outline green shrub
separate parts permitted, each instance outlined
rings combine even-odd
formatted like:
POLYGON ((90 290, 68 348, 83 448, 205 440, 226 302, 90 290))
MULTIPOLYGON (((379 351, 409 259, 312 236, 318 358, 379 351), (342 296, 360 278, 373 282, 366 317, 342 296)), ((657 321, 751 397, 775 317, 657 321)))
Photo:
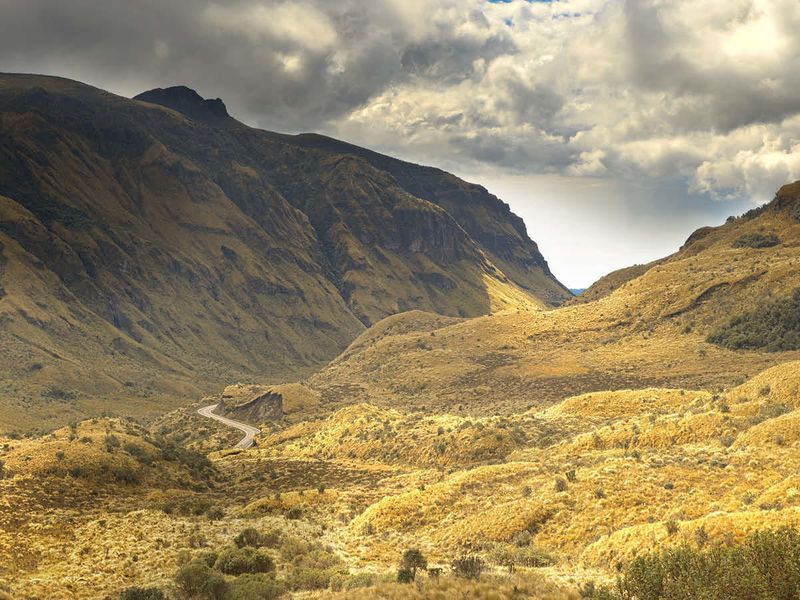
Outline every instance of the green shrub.
POLYGON ((119 600, 165 600, 165 596, 163 592, 154 587, 142 588, 144 587, 129 587, 120 594, 119 600))
POLYGON ((273 600, 282 597, 286 591, 286 585, 282 582, 276 580, 272 574, 243 574, 235 579, 230 585, 229 600, 273 600))
POLYGON ((281 543, 279 551, 283 560, 291 564, 292 568, 286 579, 288 587, 292 590, 307 590, 324 589, 330 587, 333 582, 341 582, 342 578, 347 576, 347 571, 341 558, 330 550, 317 543, 304 541, 293 537, 284 537, 281 543))
POLYGON ((126 465, 122 465, 113 468, 111 471, 113 478, 118 482, 131 485, 136 484, 140 481, 140 477, 137 471, 131 467, 126 465))
POLYGON ((451 567, 453 572, 457 577, 476 580, 480 578, 482 572, 485 566, 483 560, 477 556, 463 556, 452 561, 451 567))
POLYGON ((254 528, 246 528, 234 538, 234 543, 241 548, 247 546, 257 548, 264 547, 273 548, 278 547, 281 541, 281 533, 277 530, 271 530, 264 533, 260 532, 254 528))
POLYGON ((117 449, 120 445, 120 440, 113 434, 106 435, 104 440, 107 452, 113 452, 116 447, 117 449))
POLYGON ((210 507, 206 512, 206 517, 211 521, 215 521, 220 520, 224 518, 225 514, 222 508, 218 507, 210 507))
POLYGON ((519 546, 508 544, 498 544, 491 549, 490 556, 490 560, 494 563, 507 569, 512 572, 519 566, 523 567, 536 568, 552 565, 554 561, 552 557, 537 547, 532 545, 524 546, 519 546))
POLYGON ((397 576, 397 583, 412 583, 415 579, 414 573, 408 568, 402 567, 398 569, 397 576))
POLYGON ((325 569, 310 567, 295 567, 290 573, 287 578, 287 584, 289 588, 296 591, 301 590, 308 590, 325 589, 329 587, 333 578, 341 573, 336 569, 329 568, 325 569))
POLYGON ((142 447, 136 444, 128 442, 123 446, 123 450, 132 456, 135 460, 144 465, 149 465, 153 462, 149 453, 142 447))
POLYGON ((218 553, 212 550, 208 550, 199 554, 196 558, 196 560, 199 560, 205 563, 209 568, 213 568, 218 558, 218 553))
POLYGON ((360 588, 364 588, 373 586, 381 582, 387 581, 391 581, 388 575, 378 575, 374 573, 366 572, 352 574, 346 573, 337 573, 332 576, 330 582, 330 586, 333 591, 352 590, 360 588))
POLYGON ((773 247, 780 244, 780 239, 774 234, 764 234, 755 232, 743 234, 732 243, 732 247, 737 248, 764 248, 773 247))
MULTIPOLYGON (((427 570, 427 561, 423 554, 417 549, 409 549, 405 551, 401 560, 400 568, 401 572, 405 570, 410 572, 412 581, 415 579, 417 570, 427 570)), ((398 579, 400 574, 398 573, 398 579)))
POLYGON ((228 591, 227 583, 222 575, 208 567, 203 561, 193 560, 180 567, 175 576, 175 582, 179 590, 189 597, 207 600, 222 600, 226 598, 228 591))
POLYGON ((215 563, 214 567, 223 573, 230 575, 240 575, 246 573, 266 573, 275 571, 275 566, 271 557, 264 552, 250 547, 239 548, 231 547, 221 551, 215 563))
POLYGON ((70 402, 76 400, 77 396, 75 392, 55 386, 49 386, 42 394, 43 397, 53 400, 65 402, 70 402))
POLYGON ((784 528, 776 531, 768 530, 754 533, 744 543, 728 546, 716 545, 706 549, 685 546, 669 549, 657 554, 637 557, 626 567, 615 588, 593 591, 592 598, 614 600, 683 600, 702 599, 725 600, 792 600, 800 597, 800 534, 794 529, 784 528))
POLYGON ((765 305, 754 311, 745 313, 736 317, 709 336, 707 341, 720 346, 735 350, 743 349, 762 350, 769 352, 796 350, 800 349, 800 288, 788 298, 775 301, 765 305))

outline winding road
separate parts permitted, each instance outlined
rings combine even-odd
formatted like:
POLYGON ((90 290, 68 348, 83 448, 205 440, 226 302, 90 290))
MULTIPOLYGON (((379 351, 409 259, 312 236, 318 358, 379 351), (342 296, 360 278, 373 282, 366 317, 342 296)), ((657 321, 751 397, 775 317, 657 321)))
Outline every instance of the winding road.
POLYGON ((246 449, 254 445, 254 436, 260 433, 259 429, 250 425, 240 422, 218 415, 213 412, 220 404, 213 404, 200 408, 197 412, 202 416, 213 419, 226 425, 244 432, 245 436, 234 446, 235 448, 246 449))

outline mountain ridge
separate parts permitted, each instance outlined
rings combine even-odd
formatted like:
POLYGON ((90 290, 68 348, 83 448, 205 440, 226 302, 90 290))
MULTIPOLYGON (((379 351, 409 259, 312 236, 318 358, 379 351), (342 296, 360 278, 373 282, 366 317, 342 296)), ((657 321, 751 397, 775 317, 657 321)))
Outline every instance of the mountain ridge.
MULTIPOLYGON (((249 128, 227 115, 223 102, 207 101, 188 88, 152 91, 143 97, 168 102, 195 116, 150 102, 126 99, 70 80, 30 75, 0 75, 0 264, 0 342, 7 354, 18 358, 3 373, 14 406, 29 406, 24 421, 36 422, 38 414, 80 415, 96 412, 106 396, 122 396, 131 412, 151 411, 160 396, 166 407, 239 378, 276 382, 315 369, 337 355, 368 325, 391 314, 415 308, 457 316, 473 316, 511 307, 545 308, 568 295, 546 268, 535 244, 506 221, 508 207, 478 187, 424 167, 406 166, 411 175, 437 173, 447 184, 428 199, 413 196, 392 174, 351 153, 340 154, 292 142, 293 137, 249 128), (484 248, 466 228, 481 236, 507 236, 509 242, 484 248), (464 188, 458 219, 448 211, 464 188)), ((8 409, 0 409, 0 423, 9 422, 8 409)))

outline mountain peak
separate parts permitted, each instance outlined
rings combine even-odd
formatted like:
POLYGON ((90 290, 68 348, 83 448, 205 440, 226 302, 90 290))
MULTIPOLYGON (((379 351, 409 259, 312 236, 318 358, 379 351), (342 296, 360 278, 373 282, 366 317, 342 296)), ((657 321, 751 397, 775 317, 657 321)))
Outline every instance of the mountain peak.
POLYGON ((226 123, 231 120, 225 105, 221 99, 205 99, 194 90, 186 86, 174 86, 166 88, 156 88, 142 93, 134 97, 134 99, 164 106, 177 111, 196 121, 215 124, 226 123))

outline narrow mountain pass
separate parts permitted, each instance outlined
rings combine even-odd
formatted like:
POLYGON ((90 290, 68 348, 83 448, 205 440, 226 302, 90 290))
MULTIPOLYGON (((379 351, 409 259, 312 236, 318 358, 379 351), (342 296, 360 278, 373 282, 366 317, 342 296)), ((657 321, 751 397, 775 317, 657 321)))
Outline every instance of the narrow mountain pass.
POLYGON ((219 405, 218 403, 199 408, 197 412, 202 416, 216 420, 228 426, 240 430, 246 434, 234 447, 236 448, 247 449, 254 445, 254 436, 260 433, 259 429, 250 425, 218 415, 213 412, 219 405))

